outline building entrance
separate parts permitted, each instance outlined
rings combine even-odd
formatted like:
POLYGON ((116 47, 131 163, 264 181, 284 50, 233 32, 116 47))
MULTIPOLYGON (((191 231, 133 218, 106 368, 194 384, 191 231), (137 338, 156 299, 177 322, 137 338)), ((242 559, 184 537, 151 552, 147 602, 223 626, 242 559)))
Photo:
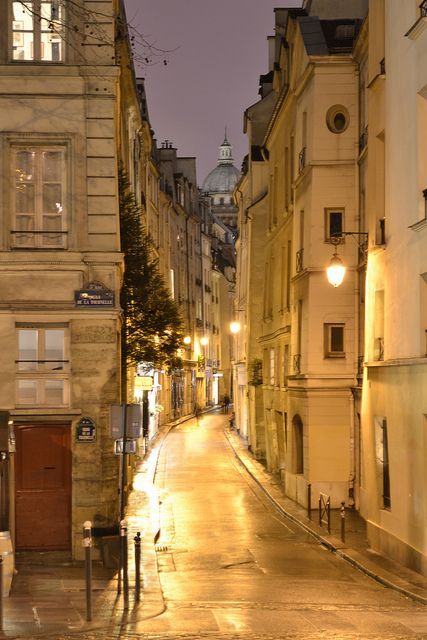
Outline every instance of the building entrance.
POLYGON ((16 550, 45 549, 56 550, 69 549, 71 544, 71 450, 70 425, 62 424, 35 424, 31 425, 17 425, 16 430, 16 472, 15 476, 16 506, 16 550))

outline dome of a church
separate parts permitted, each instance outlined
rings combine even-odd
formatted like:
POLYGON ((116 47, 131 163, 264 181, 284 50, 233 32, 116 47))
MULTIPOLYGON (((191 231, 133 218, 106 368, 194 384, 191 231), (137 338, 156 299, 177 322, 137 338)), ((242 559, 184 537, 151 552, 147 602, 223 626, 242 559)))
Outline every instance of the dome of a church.
POLYGON ((218 160, 218 164, 208 175, 205 179, 202 186, 202 191, 206 193, 227 193, 231 194, 241 175, 240 171, 233 165, 232 148, 225 135, 224 141, 220 147, 219 146, 220 154, 218 160))

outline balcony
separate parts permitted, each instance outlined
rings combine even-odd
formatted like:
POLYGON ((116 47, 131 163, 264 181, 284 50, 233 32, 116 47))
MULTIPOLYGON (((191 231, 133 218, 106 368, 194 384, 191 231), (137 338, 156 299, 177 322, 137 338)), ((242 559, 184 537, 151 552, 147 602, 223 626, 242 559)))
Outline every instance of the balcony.
POLYGON ((301 373, 301 354, 294 354, 293 359, 293 371, 294 375, 300 375, 301 373))
POLYGON ((299 174, 301 174, 305 168, 306 166, 306 147, 303 147, 300 152, 299 155, 298 162, 298 166, 299 174))
POLYGON ((302 248, 296 252, 296 273, 298 273, 302 272, 304 267, 303 264, 303 259, 304 249, 302 248))
POLYGON ((359 138, 359 155, 364 150, 367 145, 368 141, 368 125, 366 125, 362 132, 362 133, 359 138))

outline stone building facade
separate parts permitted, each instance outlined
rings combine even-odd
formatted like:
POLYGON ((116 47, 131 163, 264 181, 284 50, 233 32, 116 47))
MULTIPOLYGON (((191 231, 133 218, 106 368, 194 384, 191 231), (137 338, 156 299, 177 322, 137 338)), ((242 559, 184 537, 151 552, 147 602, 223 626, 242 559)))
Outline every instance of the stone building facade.
POLYGON ((425 574, 426 568, 425 528, 427 508, 425 485, 426 421, 425 365, 426 273, 425 256, 426 166, 425 162, 427 15, 426 3, 368 2, 341 2, 306 1, 301 9, 276 9, 276 36, 270 39, 270 72, 261 77, 261 100, 245 111, 245 128, 250 143, 245 172, 238 185, 239 225, 236 309, 243 329, 237 336, 236 416, 243 436, 256 457, 265 460, 268 469, 280 475, 289 496, 307 506, 309 485, 314 507, 320 492, 331 497, 333 507, 357 508, 366 520, 370 546, 425 574), (333 257, 347 268, 341 286, 331 287, 324 274, 333 257))

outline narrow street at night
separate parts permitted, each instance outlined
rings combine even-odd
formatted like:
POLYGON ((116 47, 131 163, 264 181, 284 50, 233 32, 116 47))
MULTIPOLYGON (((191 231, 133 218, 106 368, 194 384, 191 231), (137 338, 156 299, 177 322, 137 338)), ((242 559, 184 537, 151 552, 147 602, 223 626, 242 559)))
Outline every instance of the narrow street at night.
POLYGON ((166 608, 165 613, 140 625, 140 636, 131 633, 129 637, 166 638, 311 638, 427 638, 427 612, 425 608, 374 582, 325 549, 312 537, 295 524, 279 517, 237 460, 225 434, 228 424, 228 417, 214 413, 203 415, 198 423, 194 420, 184 423, 170 432, 161 449, 156 478, 161 504, 161 534, 157 544, 158 564, 166 608))

